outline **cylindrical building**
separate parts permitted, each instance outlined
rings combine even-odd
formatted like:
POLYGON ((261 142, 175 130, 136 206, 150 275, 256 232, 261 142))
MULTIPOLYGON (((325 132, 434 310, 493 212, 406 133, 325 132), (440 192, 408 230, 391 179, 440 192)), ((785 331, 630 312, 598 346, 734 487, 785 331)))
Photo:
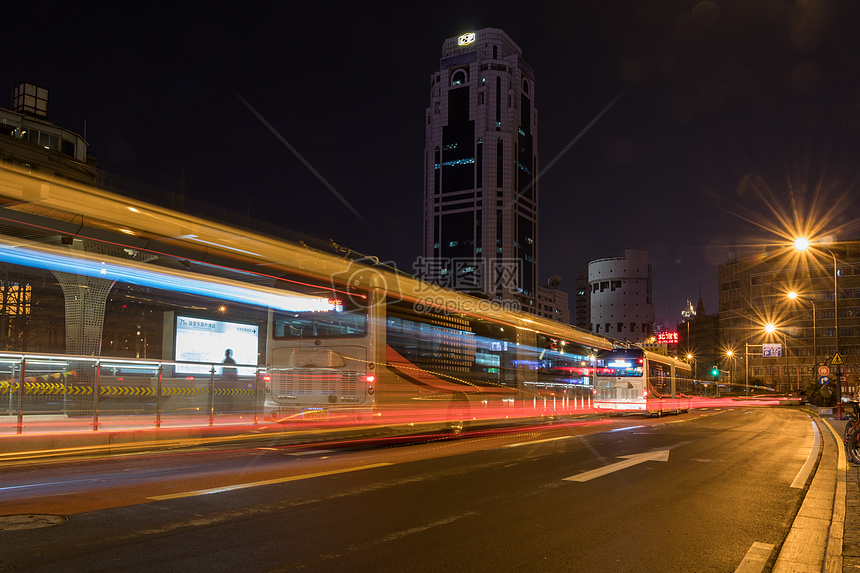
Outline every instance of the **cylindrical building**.
POLYGON ((625 257, 608 258, 591 261, 588 265, 588 279, 590 291, 591 328, 593 332, 632 342, 643 342, 651 336, 654 319, 654 310, 652 296, 652 272, 646 250, 625 250, 625 257))

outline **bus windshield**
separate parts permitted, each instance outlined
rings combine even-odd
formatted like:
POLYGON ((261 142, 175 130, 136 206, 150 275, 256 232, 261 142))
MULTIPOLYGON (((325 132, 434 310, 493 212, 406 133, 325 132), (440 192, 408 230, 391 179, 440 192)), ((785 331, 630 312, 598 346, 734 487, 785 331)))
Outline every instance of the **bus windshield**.
POLYGON ((347 293, 333 290, 330 285, 314 285, 304 278, 301 282, 288 280, 285 276, 284 281, 275 286, 289 290, 328 299, 332 310, 320 311, 273 311, 271 338, 279 339, 361 337, 366 335, 368 310, 362 295, 351 296, 347 293))
POLYGON ((643 377, 643 360, 641 354, 622 351, 612 351, 599 354, 597 361, 597 375, 605 377, 643 377))
POLYGON ((275 312, 273 319, 273 329, 272 336, 276 339, 355 337, 365 336, 367 329, 367 315, 366 310, 357 308, 349 311, 303 312, 290 313, 282 312, 275 312))

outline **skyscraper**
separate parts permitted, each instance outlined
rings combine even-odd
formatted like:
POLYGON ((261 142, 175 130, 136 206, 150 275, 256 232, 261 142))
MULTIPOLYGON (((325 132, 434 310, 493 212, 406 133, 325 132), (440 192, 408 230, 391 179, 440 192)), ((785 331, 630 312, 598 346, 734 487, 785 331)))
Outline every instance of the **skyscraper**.
POLYGON ((538 272, 537 255, 538 160, 537 147, 537 113, 533 104, 535 93, 534 71, 522 58, 522 50, 500 29, 486 28, 444 40, 439 70, 430 77, 430 103, 426 115, 424 198, 424 259, 416 270, 426 279, 441 285, 492 299, 514 303, 524 310, 535 313, 538 272))

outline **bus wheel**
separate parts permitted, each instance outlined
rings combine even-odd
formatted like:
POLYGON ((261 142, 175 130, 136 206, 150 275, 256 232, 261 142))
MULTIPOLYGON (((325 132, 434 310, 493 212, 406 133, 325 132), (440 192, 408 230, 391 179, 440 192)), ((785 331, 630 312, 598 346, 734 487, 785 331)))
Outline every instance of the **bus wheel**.
POLYGON ((461 433, 466 428, 466 421, 469 416, 469 408, 468 397, 463 393, 459 393, 454 395, 448 407, 446 429, 455 434, 461 433))

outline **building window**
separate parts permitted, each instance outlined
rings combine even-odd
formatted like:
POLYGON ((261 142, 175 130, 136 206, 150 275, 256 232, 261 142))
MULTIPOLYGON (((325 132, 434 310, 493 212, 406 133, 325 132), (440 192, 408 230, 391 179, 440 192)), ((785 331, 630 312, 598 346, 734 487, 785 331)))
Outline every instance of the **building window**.
POLYGON ((466 84, 468 80, 467 74, 464 69, 459 69, 452 75, 452 79, 451 84, 455 87, 466 84))
POLYGON ((522 90, 524 93, 528 94, 529 92, 529 88, 528 81, 524 79, 523 81, 522 90))
POLYGON ((503 140, 500 138, 498 138, 497 143, 497 187, 499 188, 503 187, 503 172, 504 174, 503 165, 503 140))
POLYGON ((496 80, 496 119, 496 131, 500 131, 501 127, 501 99, 502 95, 501 90, 501 77, 497 77, 496 80))

